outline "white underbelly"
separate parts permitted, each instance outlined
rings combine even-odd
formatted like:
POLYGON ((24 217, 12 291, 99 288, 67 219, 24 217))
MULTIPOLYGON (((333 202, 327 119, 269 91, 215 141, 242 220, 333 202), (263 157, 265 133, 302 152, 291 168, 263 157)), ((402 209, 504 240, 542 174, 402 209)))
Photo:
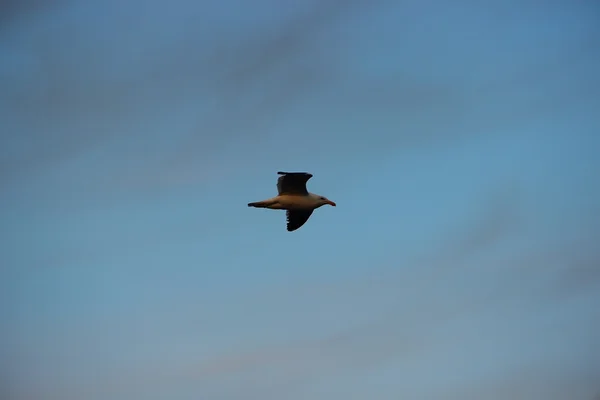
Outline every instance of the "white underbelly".
POLYGON ((314 199, 308 196, 301 196, 283 195, 277 197, 277 208, 284 209, 310 209, 314 208, 314 199))

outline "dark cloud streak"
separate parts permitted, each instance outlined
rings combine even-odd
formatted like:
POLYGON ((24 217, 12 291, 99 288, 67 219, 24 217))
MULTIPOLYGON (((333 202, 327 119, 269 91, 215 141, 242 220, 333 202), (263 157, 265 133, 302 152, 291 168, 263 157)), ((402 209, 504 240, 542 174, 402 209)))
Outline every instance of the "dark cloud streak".
MULTIPOLYGON (((303 15, 280 23, 273 29, 257 27, 246 36, 223 37, 208 46, 202 32, 191 28, 179 42, 169 47, 157 44, 146 57, 151 63, 144 66, 140 73, 115 79, 107 75, 119 53, 116 48, 106 47, 101 40, 86 36, 86 32, 72 32, 83 28, 65 26, 50 38, 38 37, 30 49, 38 60, 38 75, 24 85, 15 83, 9 86, 10 97, 3 100, 13 114, 8 120, 11 134, 24 138, 25 152, 9 142, 3 147, 15 149, 0 159, 3 182, 31 172, 38 168, 70 157, 99 143, 122 134, 128 121, 135 117, 148 118, 148 110, 158 107, 168 114, 180 106, 198 103, 198 121, 194 130, 181 134, 181 152, 173 157, 179 169, 185 169, 196 158, 214 154, 233 140, 248 138, 257 139, 276 116, 316 86, 324 84, 334 75, 332 62, 315 53, 315 43, 325 26, 361 2, 328 1, 319 3, 303 15), (56 51, 57 40, 72 49, 73 55, 62 50, 56 51), (207 110, 201 103, 210 97, 214 106, 207 110)), ((172 167, 157 164, 158 169, 172 167)), ((127 135, 141 135, 138 131, 127 135)), ((115 29, 126 29, 116 24, 115 29)))

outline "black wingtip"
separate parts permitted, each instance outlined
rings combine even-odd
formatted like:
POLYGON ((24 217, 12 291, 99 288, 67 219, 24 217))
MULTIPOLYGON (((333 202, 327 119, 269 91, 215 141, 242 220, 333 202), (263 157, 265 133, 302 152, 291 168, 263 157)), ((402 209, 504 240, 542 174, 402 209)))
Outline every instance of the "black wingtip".
POLYGON ((312 174, 307 172, 288 172, 278 171, 277 174, 282 175, 308 175, 312 177, 312 174))

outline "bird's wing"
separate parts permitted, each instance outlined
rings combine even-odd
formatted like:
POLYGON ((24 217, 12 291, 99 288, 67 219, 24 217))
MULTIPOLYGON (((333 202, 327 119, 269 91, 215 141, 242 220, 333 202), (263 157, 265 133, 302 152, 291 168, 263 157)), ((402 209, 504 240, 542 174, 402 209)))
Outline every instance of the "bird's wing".
POLYGON ((283 175, 278 178, 277 184, 278 194, 281 195, 285 194, 298 195, 308 195, 308 192, 306 186, 307 181, 313 176, 312 174, 303 172, 278 172, 279 175, 283 175))
POLYGON ((296 230, 306 223, 309 218, 313 212, 313 210, 286 210, 287 224, 287 231, 292 231, 296 230))

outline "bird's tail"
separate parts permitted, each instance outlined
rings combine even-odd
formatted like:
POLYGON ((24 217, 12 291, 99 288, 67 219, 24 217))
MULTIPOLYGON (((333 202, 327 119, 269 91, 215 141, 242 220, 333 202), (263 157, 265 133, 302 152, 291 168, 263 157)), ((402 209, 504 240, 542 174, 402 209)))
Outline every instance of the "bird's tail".
POLYGON ((254 202, 248 203, 248 207, 265 208, 267 208, 269 204, 269 202, 265 201, 257 201, 259 202, 254 202))

